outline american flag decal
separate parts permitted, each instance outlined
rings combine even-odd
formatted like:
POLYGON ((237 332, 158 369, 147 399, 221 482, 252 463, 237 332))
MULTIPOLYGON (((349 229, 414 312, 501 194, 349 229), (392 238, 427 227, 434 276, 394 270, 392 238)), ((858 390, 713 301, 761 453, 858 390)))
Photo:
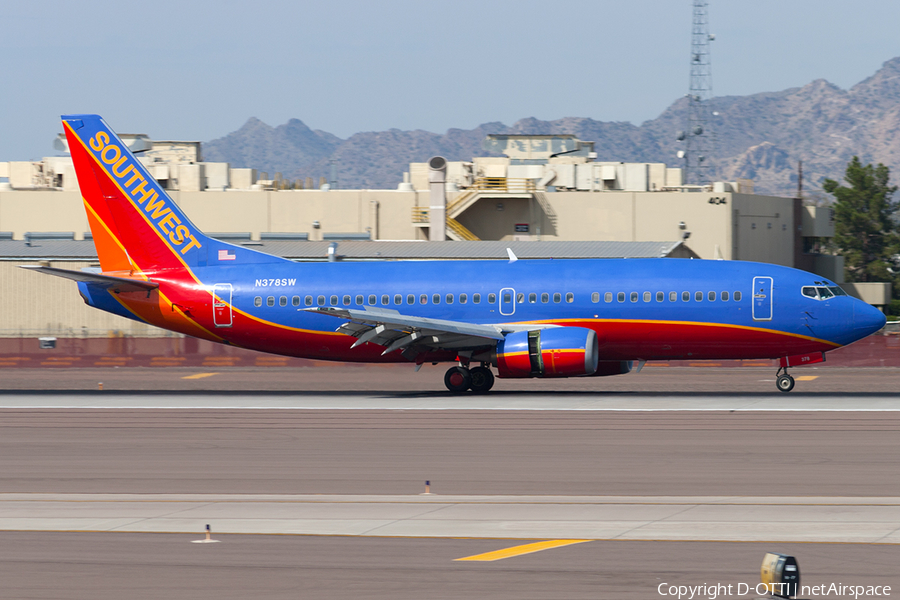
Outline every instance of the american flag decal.
POLYGON ((223 249, 218 251, 218 260, 222 261, 225 260, 235 260, 236 256, 227 250, 223 249))

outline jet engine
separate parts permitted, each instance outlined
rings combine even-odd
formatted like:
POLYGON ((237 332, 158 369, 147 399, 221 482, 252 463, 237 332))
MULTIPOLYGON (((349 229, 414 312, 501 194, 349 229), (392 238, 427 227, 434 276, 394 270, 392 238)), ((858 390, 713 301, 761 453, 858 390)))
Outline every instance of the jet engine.
POLYGON ((493 363, 498 369, 500 378, 555 377, 569 377, 595 374, 598 367, 598 341, 596 333, 591 329, 576 327, 559 327, 540 330, 514 332, 498 343, 493 363))

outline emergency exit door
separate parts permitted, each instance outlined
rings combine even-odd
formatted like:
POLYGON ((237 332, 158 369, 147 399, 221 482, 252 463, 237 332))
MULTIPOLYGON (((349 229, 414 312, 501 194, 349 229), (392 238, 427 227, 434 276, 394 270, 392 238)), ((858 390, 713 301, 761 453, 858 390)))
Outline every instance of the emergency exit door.
POLYGON ((233 288, 231 284, 227 283, 220 283, 214 285, 213 310, 214 325, 217 327, 232 327, 232 296, 233 288))

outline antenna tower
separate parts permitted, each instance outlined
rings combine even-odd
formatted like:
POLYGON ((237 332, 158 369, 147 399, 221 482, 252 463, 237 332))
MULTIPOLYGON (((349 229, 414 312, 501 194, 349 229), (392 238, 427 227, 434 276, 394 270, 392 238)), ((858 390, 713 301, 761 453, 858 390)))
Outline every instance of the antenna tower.
POLYGON ((712 98, 712 80, 710 56, 710 44, 716 37, 709 33, 708 0, 693 0, 692 40, 691 45, 690 90, 688 97, 688 129, 677 137, 685 140, 685 183, 702 185, 709 182, 710 162, 714 149, 714 139, 712 115, 710 105, 712 98))

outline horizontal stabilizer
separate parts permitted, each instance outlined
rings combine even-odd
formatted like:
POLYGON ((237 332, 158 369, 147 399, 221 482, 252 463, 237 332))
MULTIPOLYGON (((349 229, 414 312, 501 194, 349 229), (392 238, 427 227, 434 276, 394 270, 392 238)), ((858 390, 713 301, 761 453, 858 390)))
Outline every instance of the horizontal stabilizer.
POLYGON ((21 265, 21 268, 37 271, 47 274, 65 278, 80 282, 87 282, 101 285, 116 292, 151 291, 158 288, 160 284, 150 281, 112 276, 82 271, 76 271, 51 267, 34 265, 21 265))

